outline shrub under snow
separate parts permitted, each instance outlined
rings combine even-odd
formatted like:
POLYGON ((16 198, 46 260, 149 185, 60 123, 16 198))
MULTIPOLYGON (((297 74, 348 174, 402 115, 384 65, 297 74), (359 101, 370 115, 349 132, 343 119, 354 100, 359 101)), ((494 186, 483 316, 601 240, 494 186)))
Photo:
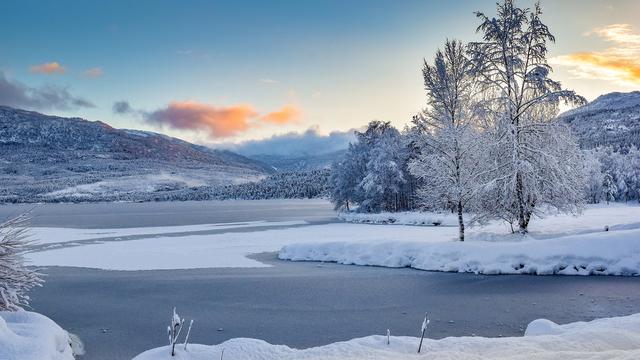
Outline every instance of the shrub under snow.
POLYGON ((41 285, 42 281, 39 273, 26 267, 24 257, 24 253, 30 242, 27 238, 27 228, 24 226, 27 219, 25 215, 21 215, 0 224, 0 310, 8 310, 13 311, 21 309, 22 306, 27 306, 29 301, 28 291, 37 286, 41 285))

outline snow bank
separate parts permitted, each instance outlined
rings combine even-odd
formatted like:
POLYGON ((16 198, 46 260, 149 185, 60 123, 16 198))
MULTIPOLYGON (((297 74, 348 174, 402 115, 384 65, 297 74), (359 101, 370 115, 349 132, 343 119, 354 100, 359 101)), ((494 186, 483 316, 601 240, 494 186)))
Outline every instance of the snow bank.
POLYGON ((390 212, 370 213, 342 212, 338 214, 338 218, 346 222, 357 223, 380 224, 413 225, 440 226, 441 225, 457 225, 457 216, 449 213, 419 212, 404 212, 392 213, 390 212))
POLYGON ((0 311, 0 359, 7 360, 73 360, 74 358, 69 334, 50 319, 43 315, 37 313, 24 311, 12 312, 0 311))
POLYGON ((630 316, 559 325, 546 320, 536 320, 530 324, 524 337, 493 338, 473 337, 451 337, 439 340, 424 339, 422 354, 416 354, 419 338, 410 337, 390 337, 390 345, 386 345, 387 336, 372 336, 301 350, 294 349, 281 345, 272 345, 261 340, 249 339, 233 339, 218 345, 209 346, 201 345, 189 345, 186 351, 180 346, 175 357, 171 357, 169 347, 162 347, 147 351, 137 356, 133 360, 160 360, 164 359, 199 360, 220 359, 224 349, 224 359, 268 360, 273 359, 304 359, 308 360, 331 359, 367 359, 380 360, 413 359, 493 359, 497 360, 560 359, 568 360, 603 359, 611 360, 636 359, 640 358, 640 313, 630 316))
POLYGON ((470 241, 412 242, 396 241, 361 243, 340 242, 291 244, 283 247, 278 255, 282 259, 301 261, 325 261, 346 264, 383 266, 388 267, 409 267, 424 270, 489 274, 584 275, 600 274, 605 275, 640 275, 640 229, 574 235, 552 239, 538 240, 533 239, 518 241, 470 241))
MULTIPOLYGON (((587 208, 581 216, 560 215, 537 219, 532 223, 530 236, 511 235, 509 229, 504 223, 494 222, 482 227, 471 228, 467 234, 467 242, 455 241, 457 229, 453 227, 424 227, 423 238, 417 240, 404 238, 399 235, 385 240, 355 241, 328 241, 297 243, 284 246, 278 255, 282 259, 301 261, 326 261, 347 264, 393 267, 409 267, 425 270, 490 274, 585 275, 599 274, 606 275, 640 275, 640 206, 617 204, 610 206, 597 205, 587 208), (604 231, 605 225, 610 231, 604 231)), ((375 230, 382 226, 369 226, 375 230)))

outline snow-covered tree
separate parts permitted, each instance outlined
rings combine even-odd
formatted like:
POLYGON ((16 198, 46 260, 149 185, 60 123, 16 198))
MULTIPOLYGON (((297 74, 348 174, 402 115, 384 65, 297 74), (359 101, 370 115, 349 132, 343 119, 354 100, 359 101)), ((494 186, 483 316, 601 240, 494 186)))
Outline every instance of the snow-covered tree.
POLYGON ((481 21, 477 31, 482 34, 483 40, 469 45, 477 82, 490 97, 484 99, 488 117, 493 123, 495 148, 492 152, 491 165, 497 165, 492 182, 494 194, 500 196, 485 212, 495 217, 515 217, 520 233, 526 233, 531 217, 539 213, 542 207, 550 206, 560 211, 570 212, 578 209, 583 198, 582 169, 578 148, 568 129, 554 119, 557 114, 560 101, 571 104, 582 104, 586 100, 572 91, 563 89, 560 83, 549 78, 552 69, 547 62, 547 44, 554 41, 554 37, 541 19, 542 10, 538 2, 533 9, 518 8, 512 0, 505 0, 497 5, 497 18, 490 17, 481 12, 475 13, 481 21))
POLYGON ((346 153, 332 164, 329 180, 329 195, 331 200, 334 204, 336 209, 340 209, 345 208, 348 212, 350 204, 360 202, 360 192, 359 185, 365 175, 368 160, 362 144, 356 143, 351 143, 346 153))
POLYGON ((600 146, 589 150, 584 150, 585 168, 585 174, 587 183, 586 196, 589 202, 596 203, 603 199, 609 201, 613 201, 617 200, 622 201, 636 200, 640 201, 640 150, 634 146, 618 148, 611 146, 600 146))
POLYGON ((373 121, 368 124, 366 131, 356 131, 356 141, 350 145, 346 153, 332 165, 331 174, 329 181, 329 196, 337 209, 345 208, 348 210, 350 205, 358 204, 358 211, 372 212, 405 210, 410 208, 415 179, 408 173, 408 160, 410 153, 408 137, 402 134, 388 122, 373 121))
POLYGON ((583 158, 585 182, 585 187, 586 197, 589 202, 594 204, 599 203, 602 196, 602 184, 603 182, 602 165, 595 151, 583 151, 583 158))
POLYGON ((407 181, 403 170, 407 152, 403 147, 400 133, 388 123, 371 122, 365 135, 365 140, 374 140, 370 142, 369 159, 366 166, 366 174, 359 185, 363 191, 363 199, 360 204, 364 211, 399 211, 403 186, 407 181), (371 138, 366 137, 373 134, 371 138))
POLYGON ((0 224, 0 310, 7 311, 15 311, 29 305, 29 299, 28 292, 33 288, 42 284, 41 274, 34 270, 28 268, 25 264, 25 260, 23 255, 30 242, 27 237, 27 229, 26 225, 27 219, 26 215, 22 215, 0 224))
POLYGON ((414 126, 419 134, 418 144, 423 150, 410 164, 409 168, 412 174, 423 182, 418 194, 425 203, 440 204, 457 212, 459 228, 459 240, 464 242, 464 220, 463 216, 465 209, 477 194, 481 180, 479 175, 483 174, 482 164, 478 155, 482 148, 482 135, 478 128, 474 97, 475 85, 472 74, 471 63, 467 57, 465 48, 460 41, 447 41, 443 50, 437 50, 433 64, 424 62, 423 73, 424 83, 427 94, 427 108, 413 119, 414 126))
POLYGON ((617 187, 613 178, 609 173, 605 173, 603 178, 602 187, 602 192, 604 197, 607 204, 611 201, 615 201, 618 191, 617 187))

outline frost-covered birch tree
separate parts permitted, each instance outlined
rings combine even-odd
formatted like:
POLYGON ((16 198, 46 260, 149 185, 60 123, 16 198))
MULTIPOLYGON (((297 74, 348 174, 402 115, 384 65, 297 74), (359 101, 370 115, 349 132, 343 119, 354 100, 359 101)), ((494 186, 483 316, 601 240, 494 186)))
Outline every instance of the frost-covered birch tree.
POLYGON ((419 145, 423 150, 409 165, 410 172, 422 181, 422 185, 417 194, 428 204, 441 204, 456 211, 458 216, 459 240, 464 242, 464 211, 477 194, 483 171, 478 153, 482 150, 482 135, 478 129, 474 103, 474 84, 471 63, 467 57, 464 45, 458 41, 447 41, 443 49, 437 51, 433 64, 424 62, 423 72, 424 84, 427 95, 427 108, 413 119, 414 127, 417 131, 419 145))
POLYGON ((25 260, 23 255, 30 242, 27 238, 27 230, 26 225, 27 217, 23 215, 4 222, 0 224, 0 311, 15 311, 29 305, 29 299, 28 292, 33 288, 42 284, 41 274, 34 270, 28 268, 25 264, 25 260))
POLYGON ((476 31, 483 35, 482 41, 471 43, 469 47, 477 80, 486 92, 495 96, 487 99, 485 108, 493 110, 490 116, 496 129, 492 157, 497 166, 492 181, 493 193, 498 197, 485 212, 495 217, 513 218, 517 221, 519 232, 526 233, 532 216, 539 215, 543 208, 549 206, 565 212, 578 210, 583 198, 582 170, 578 148, 570 132, 566 127, 555 120, 560 102, 577 105, 585 102, 584 98, 569 90, 563 89, 560 83, 550 78, 552 69, 547 62, 547 44, 555 40, 549 29, 541 20, 542 10, 538 2, 533 9, 518 8, 513 0, 506 0, 497 5, 497 17, 490 17, 481 12, 475 13, 481 22, 476 31))

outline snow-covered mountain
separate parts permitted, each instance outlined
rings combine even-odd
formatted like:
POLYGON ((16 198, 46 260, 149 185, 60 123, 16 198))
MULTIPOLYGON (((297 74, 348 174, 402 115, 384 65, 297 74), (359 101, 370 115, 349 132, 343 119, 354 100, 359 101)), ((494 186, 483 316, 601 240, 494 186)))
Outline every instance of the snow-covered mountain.
POLYGON ((240 183, 258 180, 273 172, 271 167, 258 161, 224 150, 214 150, 164 135, 145 131, 116 129, 104 123, 76 118, 64 118, 0 106, 0 184, 0 201, 38 201, 53 197, 59 198, 85 196, 89 199, 93 194, 106 192, 143 193, 168 191, 193 186, 240 183))
POLYGON ((305 171, 323 169, 329 168, 333 162, 344 154, 347 150, 340 150, 332 152, 310 155, 291 155, 261 154, 248 156, 257 161, 268 164, 278 171, 305 171))
POLYGON ((626 93, 614 92, 600 96, 593 101, 581 107, 566 112, 560 115, 560 118, 569 124, 578 138, 582 147, 591 148, 600 145, 627 146, 633 144, 640 147, 640 91, 626 93))

